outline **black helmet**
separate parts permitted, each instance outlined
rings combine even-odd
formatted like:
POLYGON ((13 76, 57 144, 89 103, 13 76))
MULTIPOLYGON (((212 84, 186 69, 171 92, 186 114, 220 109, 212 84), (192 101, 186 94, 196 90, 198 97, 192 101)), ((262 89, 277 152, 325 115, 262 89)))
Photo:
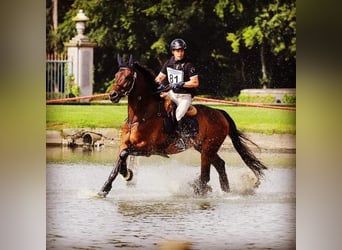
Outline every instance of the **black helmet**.
POLYGON ((171 51, 173 50, 180 49, 184 49, 184 51, 187 47, 187 46, 184 40, 179 38, 178 38, 176 39, 175 39, 171 42, 170 47, 171 51))

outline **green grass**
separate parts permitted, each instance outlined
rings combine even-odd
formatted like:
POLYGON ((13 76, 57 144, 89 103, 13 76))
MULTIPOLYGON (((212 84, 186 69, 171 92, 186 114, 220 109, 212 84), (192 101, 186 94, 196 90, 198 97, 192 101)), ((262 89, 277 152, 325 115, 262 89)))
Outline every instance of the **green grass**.
POLYGON ((127 116, 127 105, 47 105, 46 110, 46 129, 51 130, 61 130, 67 128, 121 128, 124 121, 127 116))
MULTIPOLYGON (((47 105, 46 110, 46 130, 61 130, 67 128, 113 128, 120 129, 127 116, 127 104, 113 104, 109 105, 47 105)), ((249 107, 242 107, 223 105, 207 105, 212 107, 222 109, 228 112, 235 122, 239 130, 246 132, 252 132, 270 134, 278 133, 282 134, 286 133, 291 134, 296 134, 296 112, 292 111, 270 109, 249 107)))
POLYGON ((222 109, 229 113, 235 122, 237 126, 241 131, 262 133, 269 134, 282 134, 286 133, 291 134, 296 134, 296 112, 292 111, 250 107, 242 107, 222 105, 209 105, 212 107, 222 109))

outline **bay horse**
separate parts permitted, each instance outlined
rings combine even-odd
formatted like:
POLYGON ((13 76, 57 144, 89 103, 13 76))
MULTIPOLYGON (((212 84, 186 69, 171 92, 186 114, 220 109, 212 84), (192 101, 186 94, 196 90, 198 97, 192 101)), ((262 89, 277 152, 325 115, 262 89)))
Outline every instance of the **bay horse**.
POLYGON ((228 135, 231 139, 233 146, 247 166, 251 169, 257 179, 255 186, 257 187, 260 183, 260 178, 267 167, 260 161, 256 157, 247 145, 247 142, 257 145, 240 132, 237 128, 235 123, 228 113, 222 110, 198 104, 193 106, 197 109, 198 133, 189 139, 185 140, 185 148, 179 148, 176 144, 177 138, 172 137, 165 127, 165 118, 168 114, 165 108, 165 99, 161 97, 157 90, 157 85, 154 81, 155 77, 154 73, 139 63, 133 61, 132 55, 127 62, 122 60, 119 54, 117 58, 119 66, 119 70, 115 75, 115 83, 109 93, 110 100, 114 103, 118 103, 122 97, 128 96, 128 117, 122 129, 122 138, 116 163, 104 185, 98 193, 99 196, 106 197, 112 188, 112 184, 119 173, 128 181, 132 180, 133 174, 132 169, 128 169, 126 161, 129 155, 138 156, 147 156, 155 155, 166 156, 178 153, 192 147, 200 153, 201 157, 201 166, 199 178, 195 180, 193 186, 195 194, 202 195, 206 193, 211 189, 208 185, 210 178, 210 168, 213 164, 219 175, 220 188, 225 192, 229 192, 230 188, 225 168, 225 162, 218 154, 219 149, 228 135))

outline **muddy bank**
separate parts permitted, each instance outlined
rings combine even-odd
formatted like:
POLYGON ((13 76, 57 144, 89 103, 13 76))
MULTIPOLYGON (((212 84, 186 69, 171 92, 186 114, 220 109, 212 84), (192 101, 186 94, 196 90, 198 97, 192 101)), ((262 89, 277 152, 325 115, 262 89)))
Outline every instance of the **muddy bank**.
MULTIPOLYGON (((90 143, 95 145, 93 146, 98 146, 112 144, 120 142, 120 131, 116 129, 106 128, 90 129, 84 128, 82 129, 65 129, 61 131, 49 130, 46 131, 46 146, 68 145, 72 144, 77 145, 83 145, 86 143, 90 143)), ((247 136, 260 147, 261 150, 281 152, 295 152, 296 146, 296 136, 291 134, 272 134, 272 135, 256 133, 246 133, 247 136)), ((231 141, 228 136, 223 145, 223 148, 229 149, 233 147, 231 141)))

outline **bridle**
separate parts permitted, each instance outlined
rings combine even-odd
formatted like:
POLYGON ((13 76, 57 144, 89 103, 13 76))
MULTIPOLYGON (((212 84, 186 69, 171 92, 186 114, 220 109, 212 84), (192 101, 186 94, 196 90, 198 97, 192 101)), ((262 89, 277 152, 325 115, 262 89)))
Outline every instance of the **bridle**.
MULTIPOLYGON (((122 72, 122 77, 125 77, 125 79, 120 80, 120 84, 117 86, 116 90, 111 91, 110 95, 112 100, 118 101, 119 98, 125 96, 130 96, 137 82, 138 73, 139 73, 138 69, 134 68, 133 66, 125 65, 120 65, 119 68, 119 72, 122 71, 129 71, 128 75, 127 73, 122 72)), ((154 112, 148 114, 144 113, 141 117, 137 118, 137 117, 131 120, 127 117, 127 123, 130 131, 134 126, 136 126, 141 123, 151 119, 155 117, 159 117, 163 116, 163 102, 159 101, 158 110, 154 112)), ((137 101, 141 104, 134 105, 134 109, 138 108, 142 108, 141 102, 144 96, 138 95, 134 101, 137 101)), ((159 92, 154 92, 150 93, 143 92, 142 95, 146 96, 158 94, 159 97, 159 92)))
MULTIPOLYGON (((133 80, 130 82, 129 82, 131 86, 130 87, 126 92, 125 89, 121 89, 118 91, 120 95, 124 96, 128 96, 132 91, 135 85, 137 77, 137 74, 135 70, 131 68, 128 69, 130 69, 134 72, 133 75, 133 80)), ((120 69, 126 69, 129 67, 120 67, 120 69)))

